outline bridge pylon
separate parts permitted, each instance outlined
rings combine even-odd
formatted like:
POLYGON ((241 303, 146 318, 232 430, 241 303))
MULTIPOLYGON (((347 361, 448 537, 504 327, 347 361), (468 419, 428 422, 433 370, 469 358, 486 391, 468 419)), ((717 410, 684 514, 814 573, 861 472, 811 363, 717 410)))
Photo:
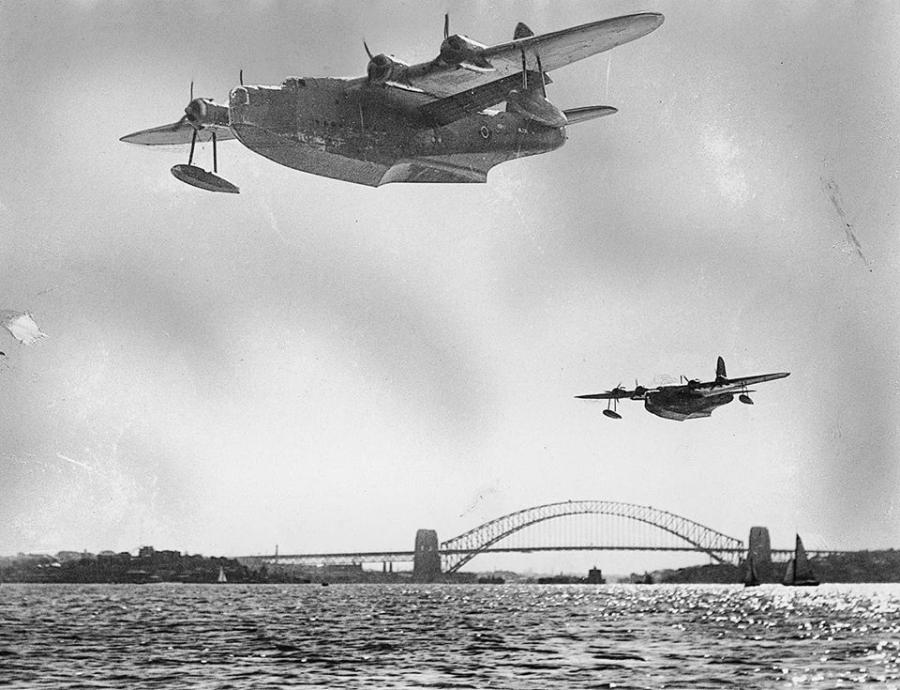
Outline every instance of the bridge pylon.
POLYGON ((430 583, 441 579, 442 572, 438 538, 436 530, 426 529, 420 529, 416 532, 414 552, 413 582, 430 583))

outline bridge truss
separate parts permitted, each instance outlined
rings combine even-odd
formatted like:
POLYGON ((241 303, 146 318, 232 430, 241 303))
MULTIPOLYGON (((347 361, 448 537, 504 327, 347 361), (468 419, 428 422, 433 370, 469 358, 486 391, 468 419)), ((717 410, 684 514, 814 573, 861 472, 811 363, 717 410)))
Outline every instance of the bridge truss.
MULTIPOLYGON (((516 533, 536 524, 569 516, 593 514, 618 517, 643 523, 674 536, 685 544, 680 548, 705 552, 713 559, 719 562, 736 562, 744 549, 743 542, 699 523, 667 511, 648 506, 612 501, 594 500, 552 503, 517 511, 490 521, 440 544, 442 568, 445 573, 455 572, 481 553, 500 550, 492 547, 516 533)), ((679 551, 680 547, 669 547, 679 551)))

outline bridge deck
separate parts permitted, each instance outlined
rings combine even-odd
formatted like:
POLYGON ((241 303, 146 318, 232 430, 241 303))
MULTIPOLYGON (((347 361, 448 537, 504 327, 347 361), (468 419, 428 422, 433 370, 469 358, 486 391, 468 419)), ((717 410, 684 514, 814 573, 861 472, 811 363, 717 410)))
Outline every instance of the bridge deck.
MULTIPOLYGON (((239 557, 239 561, 286 565, 327 565, 373 563, 413 562, 414 551, 382 551, 380 552, 361 552, 269 555, 239 557)), ((479 552, 483 554, 514 553, 527 553, 557 551, 643 551, 666 552, 693 552, 704 554, 703 550, 687 546, 569 546, 547 547, 492 547, 479 552)), ((786 561, 793 553, 793 549, 771 549, 773 561, 786 561)), ((810 557, 827 555, 853 553, 849 551, 831 550, 807 550, 810 557)), ((453 556, 468 553, 465 549, 439 549, 440 556, 453 556)), ((740 549, 720 549, 741 559, 746 555, 746 548, 740 549)))

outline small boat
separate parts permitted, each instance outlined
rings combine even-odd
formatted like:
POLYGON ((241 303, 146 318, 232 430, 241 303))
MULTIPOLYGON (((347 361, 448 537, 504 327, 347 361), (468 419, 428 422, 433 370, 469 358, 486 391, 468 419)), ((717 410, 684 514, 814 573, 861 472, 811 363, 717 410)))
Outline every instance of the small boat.
POLYGON ((784 577, 782 583, 787 586, 817 586, 820 584, 813 572, 801 539, 798 533, 796 536, 794 555, 789 561, 785 570, 784 577))
POLYGON ((218 583, 227 583, 227 579, 226 575, 222 566, 220 566, 219 572, 217 580, 218 583))
POLYGON ((758 586, 761 584, 754 556, 751 554, 747 562, 747 570, 743 581, 744 587, 753 587, 758 586))

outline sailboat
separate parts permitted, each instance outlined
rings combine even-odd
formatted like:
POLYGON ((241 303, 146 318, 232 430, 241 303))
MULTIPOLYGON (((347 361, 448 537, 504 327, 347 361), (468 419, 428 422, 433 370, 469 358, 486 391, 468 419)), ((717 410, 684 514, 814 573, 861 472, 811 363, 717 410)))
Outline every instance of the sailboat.
POLYGON ((747 570, 743 582, 745 587, 750 587, 759 586, 761 583, 756 564, 755 557, 751 554, 747 562, 747 570))
POLYGON ((219 572, 217 580, 218 583, 227 583, 227 578, 225 574, 224 569, 221 565, 219 571, 219 572))
POLYGON ((817 586, 820 584, 814 575, 801 539, 798 533, 796 536, 794 555, 789 561, 786 568, 782 584, 789 586, 817 586))

